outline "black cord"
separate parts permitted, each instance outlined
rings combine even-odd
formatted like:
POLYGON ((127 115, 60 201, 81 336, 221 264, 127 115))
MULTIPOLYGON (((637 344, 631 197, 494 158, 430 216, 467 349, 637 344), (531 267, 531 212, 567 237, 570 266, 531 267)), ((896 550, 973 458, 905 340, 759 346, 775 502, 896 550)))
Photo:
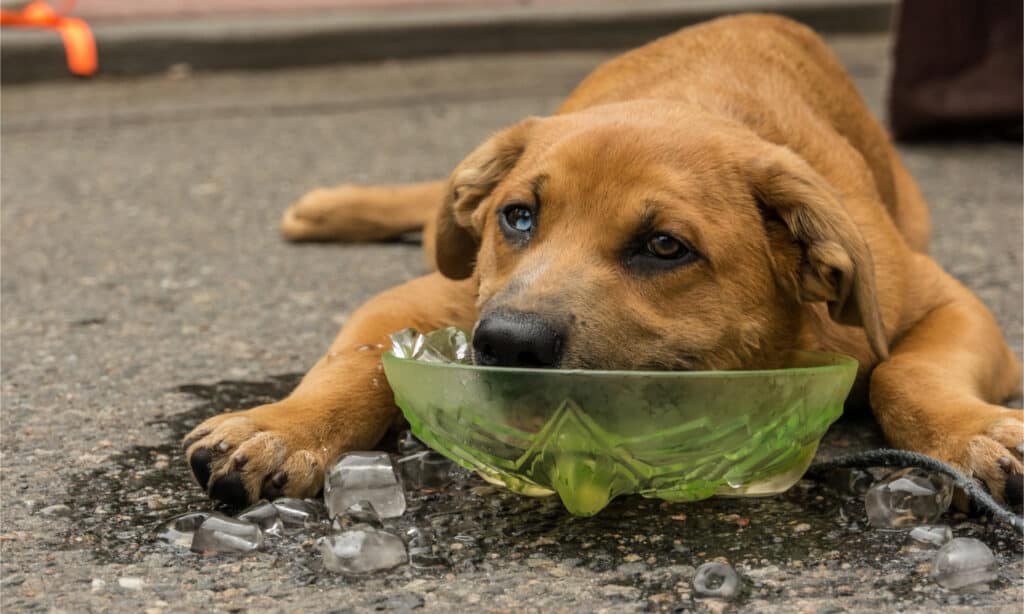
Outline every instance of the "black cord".
POLYGON ((819 479, 829 470, 839 468, 865 468, 881 466, 915 467, 945 474, 971 498, 980 509, 1024 534, 1024 519, 998 503, 974 481, 947 464, 925 455, 909 451, 892 449, 877 449, 844 456, 828 461, 814 463, 807 472, 808 477, 819 479))

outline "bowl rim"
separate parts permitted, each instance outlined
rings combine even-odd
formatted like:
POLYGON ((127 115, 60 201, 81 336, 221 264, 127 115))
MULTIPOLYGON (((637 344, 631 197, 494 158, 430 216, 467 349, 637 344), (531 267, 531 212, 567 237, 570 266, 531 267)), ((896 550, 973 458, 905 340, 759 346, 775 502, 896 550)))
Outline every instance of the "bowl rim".
POLYGON ((791 352, 818 358, 823 362, 827 359, 833 361, 828 364, 777 369, 741 370, 665 371, 633 370, 546 369, 542 368, 497 367, 443 362, 433 362, 395 356, 394 351, 387 351, 382 354, 382 361, 394 361, 400 364, 410 363, 428 368, 457 371, 469 371, 485 373, 501 373, 517 375, 534 375, 546 377, 581 377, 600 379, 623 378, 690 379, 755 378, 788 375, 816 375, 836 373, 859 368, 859 362, 853 357, 842 353, 814 350, 789 350, 791 352))

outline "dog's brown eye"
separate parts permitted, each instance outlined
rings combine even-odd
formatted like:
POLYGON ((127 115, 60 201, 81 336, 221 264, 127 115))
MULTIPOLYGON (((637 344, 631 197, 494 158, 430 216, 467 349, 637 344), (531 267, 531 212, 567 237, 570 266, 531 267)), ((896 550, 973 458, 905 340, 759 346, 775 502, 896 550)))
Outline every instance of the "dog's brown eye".
POLYGON ((674 259, 683 256, 688 250, 682 242, 668 235, 662 234, 652 236, 648 241, 646 245, 647 249, 651 254, 660 258, 669 259, 674 259))
POLYGON ((652 275, 690 265, 703 259, 702 255, 686 241, 675 237, 665 232, 652 232, 648 231, 639 233, 635 238, 624 246, 623 263, 632 273, 639 275, 652 275))

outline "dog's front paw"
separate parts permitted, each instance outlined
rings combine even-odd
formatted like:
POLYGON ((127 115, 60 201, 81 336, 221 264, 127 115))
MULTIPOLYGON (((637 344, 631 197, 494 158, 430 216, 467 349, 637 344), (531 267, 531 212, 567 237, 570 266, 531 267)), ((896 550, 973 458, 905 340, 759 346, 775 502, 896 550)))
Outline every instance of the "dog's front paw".
POLYGON ((1007 503, 1016 509, 1021 507, 1024 496, 1024 465, 1021 460, 1024 453, 1024 411, 992 407, 980 421, 969 421, 970 427, 951 438, 952 446, 931 454, 953 465, 967 475, 980 480, 997 500, 1007 503))
POLYGON ((304 437, 287 429, 284 414, 287 410, 276 405, 267 405, 250 410, 225 414, 208 419, 186 436, 183 442, 187 460, 198 483, 213 498, 235 506, 242 506, 262 498, 269 499, 285 496, 300 498, 314 496, 322 486, 326 451, 314 449, 304 437))

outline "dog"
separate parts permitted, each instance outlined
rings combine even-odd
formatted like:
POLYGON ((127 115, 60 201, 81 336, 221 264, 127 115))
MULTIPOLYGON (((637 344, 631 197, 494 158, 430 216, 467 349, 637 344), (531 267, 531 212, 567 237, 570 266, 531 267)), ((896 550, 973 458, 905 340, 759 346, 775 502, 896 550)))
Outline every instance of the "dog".
POLYGON ((211 497, 238 506, 261 498, 314 496, 321 488, 326 465, 345 451, 375 447, 398 414, 379 359, 391 332, 410 327, 425 331, 452 325, 473 330, 473 357, 476 364, 557 368, 703 370, 774 368, 785 349, 827 350, 851 355, 861 363, 853 399, 867 401, 890 445, 930 455, 981 481, 999 499, 1010 477, 1022 473, 1023 412, 998 405, 1020 392, 1021 369, 992 315, 978 299, 926 255, 930 232, 928 207, 881 125, 873 118, 839 62, 820 38, 803 25, 774 15, 740 15, 699 23, 611 60, 586 77, 553 116, 528 118, 497 133, 465 158, 447 180, 396 186, 345 186, 312 191, 286 210, 282 224, 283 237, 295 241, 373 241, 421 229, 427 260, 436 271, 380 294, 354 312, 326 353, 287 398, 272 404, 209 418, 184 438, 184 448, 195 478, 211 497))

